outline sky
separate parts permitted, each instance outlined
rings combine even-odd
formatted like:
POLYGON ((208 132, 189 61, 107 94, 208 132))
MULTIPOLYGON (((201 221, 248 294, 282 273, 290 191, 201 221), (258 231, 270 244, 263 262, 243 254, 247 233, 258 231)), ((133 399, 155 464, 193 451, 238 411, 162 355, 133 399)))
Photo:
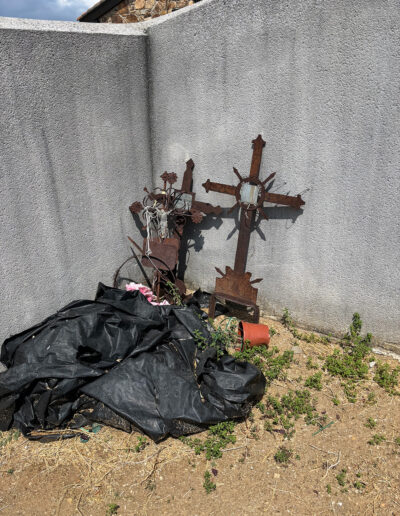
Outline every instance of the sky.
POLYGON ((47 20, 55 20, 76 21, 76 18, 99 0, 0 0, 0 16, 28 18, 47 20))

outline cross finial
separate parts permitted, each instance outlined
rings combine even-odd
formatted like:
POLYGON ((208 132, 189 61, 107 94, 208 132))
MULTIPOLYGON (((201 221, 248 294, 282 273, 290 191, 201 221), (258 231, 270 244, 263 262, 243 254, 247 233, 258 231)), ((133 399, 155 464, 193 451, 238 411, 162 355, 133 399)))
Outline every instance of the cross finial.
POLYGON ((257 138, 254 140, 252 142, 255 148, 256 147, 259 145, 261 145, 263 149, 266 143, 263 139, 260 133, 257 138))

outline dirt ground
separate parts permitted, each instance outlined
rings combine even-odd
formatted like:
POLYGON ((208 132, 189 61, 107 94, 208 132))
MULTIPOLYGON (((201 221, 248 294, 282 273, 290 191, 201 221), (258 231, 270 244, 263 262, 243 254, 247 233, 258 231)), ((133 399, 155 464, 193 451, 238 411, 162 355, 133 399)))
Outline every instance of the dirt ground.
MULTIPOLYGON (((361 383, 357 403, 350 403, 345 396, 340 379, 323 372, 321 391, 312 390, 318 412, 324 415, 327 427, 323 429, 305 423, 303 416, 297 420, 293 439, 285 441, 282 434, 265 430, 263 414, 255 407, 251 419, 237 424, 235 429, 236 443, 227 446, 221 458, 211 462, 179 440, 170 438, 159 444, 150 443, 139 451, 135 450, 139 434, 129 434, 104 426, 85 443, 79 438, 45 444, 29 441, 22 437, 5 443, 8 434, 3 434, 3 444, 0 448, 0 515, 28 515, 32 516, 59 515, 209 515, 286 514, 307 515, 400 515, 400 445, 394 440, 400 436, 400 397, 390 395, 373 381, 373 366, 369 379, 361 383), (293 452, 288 463, 277 464, 274 456, 280 446, 285 446, 293 452), (213 471, 211 477, 217 488, 207 495, 203 485, 205 471, 213 471), (374 434, 382 435, 387 439, 378 445, 367 444, 374 434), (376 421, 374 429, 365 426, 369 417, 376 421)), ((304 388, 304 380, 316 371, 305 366, 310 356, 314 364, 322 365, 324 356, 331 354, 335 344, 312 343, 298 340, 298 346, 293 346, 294 336, 277 321, 264 318, 264 322, 277 330, 270 342, 281 350, 294 350, 294 361, 288 370, 286 380, 275 380, 265 394, 281 395, 290 390, 304 388)), ((394 359, 376 357, 393 365, 399 365, 394 359)))

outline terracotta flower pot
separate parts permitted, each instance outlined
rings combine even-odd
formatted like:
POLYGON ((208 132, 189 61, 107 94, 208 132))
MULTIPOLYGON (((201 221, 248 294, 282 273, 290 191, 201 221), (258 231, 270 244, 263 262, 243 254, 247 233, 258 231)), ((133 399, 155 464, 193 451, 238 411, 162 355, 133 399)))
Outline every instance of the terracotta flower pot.
POLYGON ((250 347, 254 347, 263 345, 268 346, 270 342, 269 326, 262 324, 257 324, 240 321, 238 327, 238 334, 242 341, 242 351, 247 345, 250 347))

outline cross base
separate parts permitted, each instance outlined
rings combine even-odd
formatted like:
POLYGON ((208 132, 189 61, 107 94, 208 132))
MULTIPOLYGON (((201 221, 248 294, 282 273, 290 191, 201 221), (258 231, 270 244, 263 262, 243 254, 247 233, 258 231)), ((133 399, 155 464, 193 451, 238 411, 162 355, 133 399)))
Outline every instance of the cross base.
POLYGON ((219 278, 216 278, 215 290, 210 300, 209 316, 214 318, 216 297, 231 301, 242 306, 250 307, 254 309, 254 317, 256 323, 259 319, 259 308, 256 302, 257 300, 258 289, 254 288, 252 284, 262 281, 261 279, 251 280, 252 273, 248 272, 243 273, 231 268, 227 265, 225 273, 216 267, 217 272, 223 277, 219 278))

